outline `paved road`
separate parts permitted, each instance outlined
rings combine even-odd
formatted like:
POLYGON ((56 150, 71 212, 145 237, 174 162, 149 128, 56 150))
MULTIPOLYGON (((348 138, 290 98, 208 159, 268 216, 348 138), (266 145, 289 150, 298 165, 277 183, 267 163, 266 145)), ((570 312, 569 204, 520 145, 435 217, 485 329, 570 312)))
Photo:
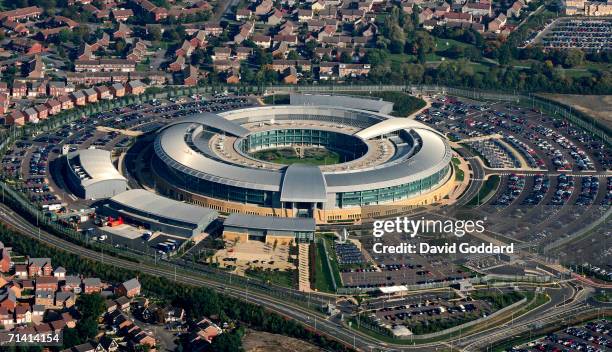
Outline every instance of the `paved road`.
POLYGON ((478 194, 479 191, 482 186, 484 180, 485 172, 482 166, 471 152, 465 148, 461 147, 456 149, 456 150, 470 165, 472 172, 470 183, 467 189, 461 197, 455 204, 450 206, 454 208, 459 208, 465 205, 478 194))
POLYGON ((226 283, 219 283, 194 274, 176 274, 176 271, 170 268, 132 262, 99 253, 82 247, 59 238, 37 228, 21 217, 3 204, 0 207, 0 220, 12 226, 26 236, 36 238, 53 246, 89 259, 120 267, 130 267, 150 275, 164 277, 182 283, 197 286, 206 286, 233 297, 241 299, 264 307, 269 310, 298 321, 308 327, 342 342, 359 350, 366 351, 434 351, 448 348, 451 344, 463 345, 469 340, 471 344, 486 339, 491 340, 491 336, 498 336, 501 340, 521 326, 527 326, 544 318, 551 320, 562 319, 565 314, 574 312, 572 304, 559 308, 553 306, 564 300, 552 291, 551 297, 553 301, 547 305, 524 316, 521 320, 522 324, 492 328, 496 333, 489 330, 471 335, 467 335, 459 339, 454 338, 446 342, 436 342, 413 346, 400 345, 381 342, 351 329, 339 322, 329 320, 324 316, 305 309, 301 306, 256 292, 251 292, 244 288, 231 286, 226 283), (553 313, 546 314, 540 310, 544 311, 553 313))

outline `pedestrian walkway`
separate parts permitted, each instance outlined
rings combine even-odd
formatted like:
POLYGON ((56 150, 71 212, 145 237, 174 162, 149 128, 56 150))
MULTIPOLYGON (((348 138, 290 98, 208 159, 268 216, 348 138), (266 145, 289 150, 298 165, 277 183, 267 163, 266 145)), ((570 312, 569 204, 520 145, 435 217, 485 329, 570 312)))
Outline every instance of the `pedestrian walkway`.
POLYGON ((310 292, 311 290, 310 286, 309 255, 309 244, 302 243, 298 245, 298 287, 299 291, 304 292, 310 292))

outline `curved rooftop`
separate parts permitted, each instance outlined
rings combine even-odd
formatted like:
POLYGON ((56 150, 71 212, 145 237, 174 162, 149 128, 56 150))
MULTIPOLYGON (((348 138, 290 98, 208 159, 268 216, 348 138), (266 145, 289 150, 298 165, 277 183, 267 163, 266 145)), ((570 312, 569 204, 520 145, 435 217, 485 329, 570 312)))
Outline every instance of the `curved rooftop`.
POLYGON ((162 129, 155 142, 155 152, 165 164, 184 173, 213 182, 245 188, 281 192, 282 201, 294 201, 308 199, 318 202, 325 201, 327 192, 348 192, 388 187, 404 184, 431 175, 447 166, 451 158, 451 150, 445 139, 433 129, 417 121, 406 119, 393 118, 387 115, 355 109, 324 106, 273 106, 243 109, 221 113, 220 115, 204 114, 176 121, 162 129), (283 120, 323 120, 346 124, 353 126, 359 125, 361 130, 353 135, 365 140, 400 130, 407 130, 417 137, 414 142, 418 148, 405 148, 411 152, 375 166, 367 168, 322 172, 318 166, 293 165, 281 170, 260 168, 234 164, 227 160, 223 160, 207 155, 199 150, 197 139, 202 130, 197 125, 211 126, 214 120, 215 128, 239 136, 246 136, 250 132, 238 123, 256 122, 267 123, 274 119, 283 120), (229 121, 224 123, 219 119, 229 121))
POLYGON ((99 149, 83 149, 72 152, 67 155, 67 159, 71 169, 76 173, 75 168, 79 168, 87 175, 83 178, 81 178, 81 183, 84 187, 98 182, 110 180, 121 180, 127 182, 126 178, 122 176, 114 166, 112 162, 110 151, 99 149))
POLYGON ((312 165, 298 164, 294 164, 287 167, 284 174, 280 198, 282 202, 325 202, 327 193, 326 181, 319 167, 312 165))
POLYGON ((205 208, 190 204, 185 203, 161 196, 143 189, 133 189, 121 193, 111 198, 110 200, 125 207, 162 218, 169 219, 191 224, 196 224, 209 223, 218 216, 217 212, 211 209, 205 208))
POLYGON ((362 130, 354 134, 359 137, 365 140, 401 130, 406 129, 406 130, 416 128, 429 130, 435 132, 435 130, 429 127, 418 121, 412 119, 402 118, 395 118, 391 117, 389 118, 362 130))
POLYGON ((235 123, 216 114, 207 112, 203 112, 180 119, 173 122, 160 128, 158 132, 174 125, 188 123, 193 123, 206 126, 213 129, 238 137, 245 137, 249 132, 249 130, 235 123))

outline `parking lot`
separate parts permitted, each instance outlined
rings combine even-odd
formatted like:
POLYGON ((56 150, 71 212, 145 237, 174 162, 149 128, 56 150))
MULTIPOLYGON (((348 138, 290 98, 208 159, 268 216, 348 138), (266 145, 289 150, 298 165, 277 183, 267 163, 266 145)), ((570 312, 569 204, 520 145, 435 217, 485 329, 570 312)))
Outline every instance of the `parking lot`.
POLYGON ((442 96, 433 99, 431 107, 416 118, 442 131, 452 140, 469 147, 474 154, 484 159, 485 174, 496 174, 500 176, 499 185, 485 203, 478 206, 474 211, 489 219, 487 229, 514 239, 542 245, 579 230, 599 218, 611 206, 610 170, 612 166, 612 152, 598 138, 573 125, 570 121, 560 119, 537 110, 505 103, 480 102, 462 98, 442 96), (519 155, 526 167, 518 167, 511 155, 519 155))
POLYGON ((598 320, 581 325, 567 328, 563 330, 550 334, 543 338, 507 350, 517 352, 545 351, 576 351, 599 352, 609 351, 612 347, 612 323, 607 320, 598 320))
POLYGON ((612 19, 608 18, 598 19, 592 18, 572 19, 560 18, 547 27, 546 31, 536 38, 535 43, 547 48, 559 49, 576 48, 588 51, 612 50, 612 19))

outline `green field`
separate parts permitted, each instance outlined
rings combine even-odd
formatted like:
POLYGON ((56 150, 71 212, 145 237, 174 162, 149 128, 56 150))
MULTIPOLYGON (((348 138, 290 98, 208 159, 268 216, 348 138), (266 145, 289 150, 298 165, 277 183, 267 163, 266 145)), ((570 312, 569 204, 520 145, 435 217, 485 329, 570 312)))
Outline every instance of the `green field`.
POLYGON ((467 204, 469 206, 475 206, 483 203, 496 191, 498 186, 500 182, 500 176, 496 175, 492 175, 486 180, 476 196, 470 200, 467 204))
POLYGON ((304 157, 300 158, 292 148, 283 148, 281 149, 259 151, 252 154, 253 157, 264 161, 280 164, 287 165, 298 163, 312 165, 327 165, 336 164, 341 161, 341 157, 339 153, 329 150, 321 148, 307 148, 304 152, 304 157))
POLYGON ((333 238, 325 235, 323 235, 321 240, 313 244, 315 249, 314 256, 315 260, 314 264, 315 268, 313 282, 313 286, 316 290, 324 292, 335 292, 332 278, 332 276, 339 288, 341 285, 341 281, 337 259, 331 245, 333 238), (328 264, 326 257, 329 257, 329 263, 331 267, 328 264), (325 251, 324 242, 326 246, 327 252, 325 251))
POLYGON ((456 158, 452 158, 452 162, 454 167, 455 173, 455 180, 460 181, 460 182, 464 180, 464 171, 459 168, 460 161, 456 158))
POLYGON ((297 270, 287 271, 279 271, 256 269, 246 269, 246 275, 250 277, 258 278, 266 282, 286 287, 295 288, 297 280, 297 270))

